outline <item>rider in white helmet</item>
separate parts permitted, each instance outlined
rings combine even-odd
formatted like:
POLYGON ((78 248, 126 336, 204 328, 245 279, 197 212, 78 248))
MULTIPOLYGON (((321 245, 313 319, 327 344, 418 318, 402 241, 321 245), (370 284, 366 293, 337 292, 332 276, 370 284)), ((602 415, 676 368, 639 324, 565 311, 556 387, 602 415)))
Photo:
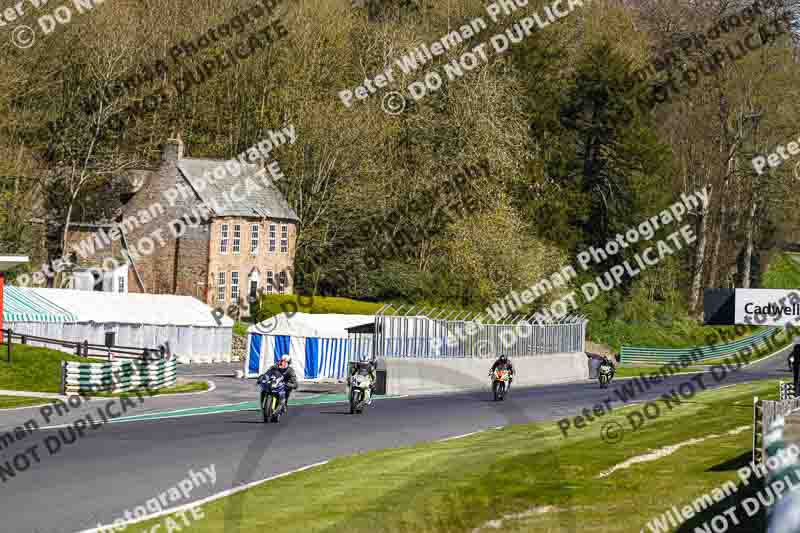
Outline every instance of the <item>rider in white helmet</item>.
POLYGON ((291 357, 287 354, 281 356, 279 361, 269 369, 266 373, 277 372, 283 376, 286 386, 285 410, 288 411, 288 402, 290 395, 293 390, 298 388, 298 383, 295 371, 291 366, 291 357))

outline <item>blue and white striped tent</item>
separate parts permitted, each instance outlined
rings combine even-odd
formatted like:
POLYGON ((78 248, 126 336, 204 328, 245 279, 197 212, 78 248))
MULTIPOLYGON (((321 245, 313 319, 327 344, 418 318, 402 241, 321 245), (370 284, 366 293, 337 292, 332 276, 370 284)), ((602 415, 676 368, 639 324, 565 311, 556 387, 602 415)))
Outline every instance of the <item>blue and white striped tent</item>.
POLYGON ((244 371, 246 377, 256 377, 265 371, 283 355, 288 354, 292 357, 292 365, 299 379, 311 380, 323 378, 345 379, 349 360, 360 359, 359 354, 353 354, 353 343, 346 328, 374 323, 374 315, 314 314, 296 313, 290 316, 282 313, 249 328, 244 371))

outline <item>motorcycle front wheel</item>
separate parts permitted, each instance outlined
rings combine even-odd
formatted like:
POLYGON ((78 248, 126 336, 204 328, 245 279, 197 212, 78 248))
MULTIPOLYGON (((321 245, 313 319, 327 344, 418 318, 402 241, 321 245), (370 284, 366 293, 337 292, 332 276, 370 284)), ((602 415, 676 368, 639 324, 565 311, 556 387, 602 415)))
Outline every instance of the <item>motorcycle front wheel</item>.
POLYGON ((502 401, 504 398, 505 383, 501 382, 494 382, 494 397, 495 401, 502 401))
POLYGON ((350 414, 355 414, 357 411, 357 407, 359 403, 360 399, 360 392, 355 388, 351 390, 350 399, 350 414))
POLYGON ((268 409, 269 421, 275 423, 279 421, 279 415, 277 411, 278 403, 278 396, 270 395, 268 399, 268 409))
POLYGON ((272 414, 271 411, 271 402, 269 401, 269 397, 266 393, 262 392, 261 395, 261 405, 263 417, 263 422, 266 423, 270 422, 272 414))

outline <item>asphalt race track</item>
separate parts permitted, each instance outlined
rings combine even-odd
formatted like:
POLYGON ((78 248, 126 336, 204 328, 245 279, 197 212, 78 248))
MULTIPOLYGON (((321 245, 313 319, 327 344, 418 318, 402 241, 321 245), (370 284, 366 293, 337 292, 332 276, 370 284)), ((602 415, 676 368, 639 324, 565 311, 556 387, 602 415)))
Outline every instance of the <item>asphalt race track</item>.
MULTIPOLYGON (((444 438, 510 424, 555 419, 573 415, 607 397, 623 380, 615 380, 610 389, 600 389, 596 381, 513 390, 505 403, 490 402, 489 393, 478 393, 379 400, 364 416, 349 416, 345 404, 294 406, 280 424, 262 424, 259 411, 243 411, 150 421, 107 424, 52 456, 43 450, 41 462, 1 484, 0 515, 3 519, 0 532, 73 532, 109 523, 187 477, 187 472, 214 464, 218 478, 214 486, 204 485, 178 504, 187 503, 230 488, 341 455, 444 438)), ((719 384, 710 378, 704 380, 710 388, 766 378, 789 378, 785 352, 734 373, 719 384)), ((28 447, 56 433, 57 429, 41 430, 1 451, 0 463, 4 463, 28 447)), ((689 378, 675 375, 641 395, 636 400, 652 399, 689 378)), ((0 414, 0 426, 7 431, 9 427, 0 414)), ((197 398, 194 405, 209 405, 197 398)), ((31 417, 37 409, 24 410, 31 417)))

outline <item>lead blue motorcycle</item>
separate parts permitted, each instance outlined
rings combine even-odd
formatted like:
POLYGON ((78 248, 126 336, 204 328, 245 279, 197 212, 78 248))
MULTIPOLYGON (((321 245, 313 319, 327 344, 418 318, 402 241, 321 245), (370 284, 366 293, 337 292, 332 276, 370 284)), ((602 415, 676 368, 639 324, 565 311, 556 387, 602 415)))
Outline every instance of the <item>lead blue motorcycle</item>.
POLYGON ((270 422, 277 423, 285 412, 286 402, 286 385, 283 377, 280 372, 268 372, 258 378, 257 384, 261 387, 261 399, 260 403, 263 415, 263 422, 266 423, 270 422))

